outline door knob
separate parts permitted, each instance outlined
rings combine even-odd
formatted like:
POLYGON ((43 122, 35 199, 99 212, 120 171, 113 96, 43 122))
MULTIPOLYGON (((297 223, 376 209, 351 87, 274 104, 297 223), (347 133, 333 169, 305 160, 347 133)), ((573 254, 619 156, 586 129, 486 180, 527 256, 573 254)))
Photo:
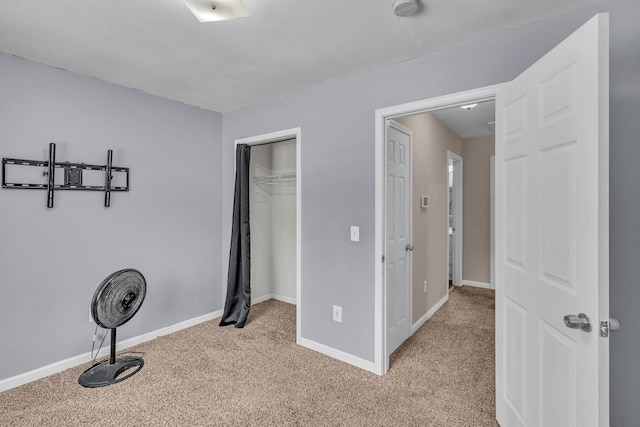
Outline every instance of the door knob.
POLYGON ((612 331, 620 329, 620 324, 618 320, 614 318, 609 318, 609 330, 612 331))
POLYGON ((412 251, 414 250, 414 246, 410 244, 407 244, 405 248, 406 251, 412 251))
POLYGON ((564 316, 564 322, 566 327, 573 329, 581 329, 586 332, 590 332, 592 328, 591 327, 591 323, 589 318, 585 313, 581 313, 578 315, 568 315, 564 316))

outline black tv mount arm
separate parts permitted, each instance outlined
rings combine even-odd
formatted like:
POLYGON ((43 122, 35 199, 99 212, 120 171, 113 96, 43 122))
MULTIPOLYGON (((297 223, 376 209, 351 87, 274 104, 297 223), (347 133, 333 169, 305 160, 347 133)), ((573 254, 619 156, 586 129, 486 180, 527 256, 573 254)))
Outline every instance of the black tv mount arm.
POLYGON ((54 204, 54 190, 69 190, 102 191, 105 193, 105 207, 110 207, 111 191, 129 191, 129 168, 112 166, 112 160, 113 154, 112 150, 108 150, 107 155, 107 161, 106 165, 94 165, 82 163, 60 162, 55 162, 55 157, 56 147, 55 143, 49 143, 49 161, 41 161, 5 158, 2 159, 2 188, 13 189, 47 189, 47 208, 53 208, 54 204), (28 166, 42 167, 47 169, 43 172, 43 176, 47 176, 47 184, 7 182, 6 177, 6 173, 7 165, 28 166), (84 170, 105 171, 105 182, 104 186, 89 185, 83 185, 82 178, 84 170), (126 178, 126 186, 111 186, 113 172, 120 172, 125 174, 126 178), (55 184, 55 175, 57 167, 64 170, 64 184, 55 184))

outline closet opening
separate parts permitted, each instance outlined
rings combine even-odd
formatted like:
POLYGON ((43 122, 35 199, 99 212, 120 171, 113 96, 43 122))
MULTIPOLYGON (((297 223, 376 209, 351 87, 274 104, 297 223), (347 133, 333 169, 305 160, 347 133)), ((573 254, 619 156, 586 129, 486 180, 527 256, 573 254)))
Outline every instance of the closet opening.
POLYGON ((295 305, 296 309, 296 344, 301 344, 301 320, 302 316, 301 295, 303 291, 301 283, 301 152, 301 128, 294 128, 236 140, 235 145, 244 144, 249 145, 251 149, 249 165, 249 218, 251 250, 251 306, 269 300, 276 300, 295 305))
POLYGON ((296 139, 285 140, 253 145, 251 149, 251 157, 249 170, 250 200, 251 259, 251 282, 252 305, 270 299, 274 299, 296 305, 296 139))

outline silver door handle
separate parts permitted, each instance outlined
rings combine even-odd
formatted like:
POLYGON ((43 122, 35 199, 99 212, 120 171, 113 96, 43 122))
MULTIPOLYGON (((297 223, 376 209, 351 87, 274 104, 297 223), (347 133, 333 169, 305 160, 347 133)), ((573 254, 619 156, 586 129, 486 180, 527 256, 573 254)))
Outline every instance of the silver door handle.
POLYGON ((414 246, 410 244, 407 244, 405 248, 406 251, 412 251, 414 250, 414 246))
POLYGON ((578 314, 580 315, 568 315, 564 316, 564 323, 568 328, 575 329, 581 329, 586 332, 590 332, 592 328, 590 320, 588 316, 583 313, 578 314))

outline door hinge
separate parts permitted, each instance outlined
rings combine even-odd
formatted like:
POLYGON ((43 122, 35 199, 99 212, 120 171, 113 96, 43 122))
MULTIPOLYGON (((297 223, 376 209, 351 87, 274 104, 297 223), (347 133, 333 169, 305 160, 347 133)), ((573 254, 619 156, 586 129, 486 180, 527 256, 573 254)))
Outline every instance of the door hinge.
POLYGON ((382 255, 381 260, 382 263, 386 262, 385 261, 385 255, 382 255))

